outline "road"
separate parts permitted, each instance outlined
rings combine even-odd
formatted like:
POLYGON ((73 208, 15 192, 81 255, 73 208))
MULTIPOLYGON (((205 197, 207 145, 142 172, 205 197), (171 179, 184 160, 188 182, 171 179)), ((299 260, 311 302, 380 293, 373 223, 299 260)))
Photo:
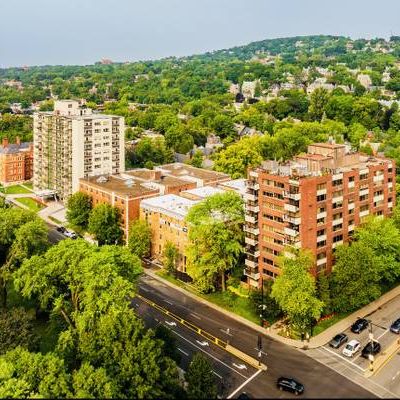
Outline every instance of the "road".
MULTIPOLYGON (((334 371, 308 356, 306 351, 294 349, 281 343, 274 341, 263 335, 263 361, 268 367, 268 371, 260 373, 251 380, 237 394, 243 391, 255 398, 278 397, 292 397, 287 393, 278 392, 275 385, 276 379, 280 376, 290 376, 302 382, 305 386, 304 397, 311 398, 374 398, 373 394, 334 371)), ((180 292, 144 274, 140 280, 139 287, 139 294, 151 300, 183 318, 225 341, 229 340, 229 343, 249 355, 257 357, 257 344, 258 332, 191 298, 184 295, 180 292)), ((176 326, 175 329, 180 333, 184 326, 176 326)))

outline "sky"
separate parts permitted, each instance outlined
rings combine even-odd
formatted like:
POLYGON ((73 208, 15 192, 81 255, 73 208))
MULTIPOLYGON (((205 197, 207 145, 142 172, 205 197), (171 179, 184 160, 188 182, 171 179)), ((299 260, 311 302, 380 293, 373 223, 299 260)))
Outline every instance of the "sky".
POLYGON ((91 64, 106 57, 115 61, 133 61, 194 54, 231 47, 269 38, 316 34, 342 35, 357 38, 387 37, 400 34, 400 0, 204 0, 6 0, 0 0, 0 67, 31 65, 91 64))

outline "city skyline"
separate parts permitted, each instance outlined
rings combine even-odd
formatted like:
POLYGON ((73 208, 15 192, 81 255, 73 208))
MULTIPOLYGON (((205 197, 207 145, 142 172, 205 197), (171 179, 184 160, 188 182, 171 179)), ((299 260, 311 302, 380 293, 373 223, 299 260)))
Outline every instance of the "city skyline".
POLYGON ((77 0, 62 4, 62 8, 56 8, 51 0, 39 0, 33 4, 25 0, 17 4, 8 2, 0 6, 1 15, 11 16, 4 19, 0 28, 0 35, 11 38, 0 44, 0 67, 31 65, 52 65, 91 64, 103 58, 121 62, 156 59, 171 56, 184 56, 231 47, 263 39, 301 35, 320 34, 342 35, 357 38, 387 37, 398 34, 396 17, 400 12, 400 4, 394 0, 380 1, 380 8, 391 12, 376 13, 376 3, 371 0, 362 2, 357 0, 350 3, 340 0, 332 7, 323 7, 315 0, 306 0, 299 3, 292 0, 281 1, 277 4, 271 0, 253 0, 249 3, 236 0, 220 0, 217 4, 210 0, 204 0, 200 3, 193 0, 173 0, 166 2, 159 0, 150 0, 143 4, 120 0, 117 7, 109 0, 88 0, 83 4, 77 0), (18 17, 18 29, 14 28, 18 17))

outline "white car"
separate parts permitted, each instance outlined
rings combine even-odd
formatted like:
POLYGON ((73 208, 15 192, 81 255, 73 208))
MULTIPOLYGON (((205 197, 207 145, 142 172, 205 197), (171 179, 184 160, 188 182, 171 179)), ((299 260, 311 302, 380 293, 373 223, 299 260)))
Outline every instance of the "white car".
POLYGON ((63 233, 63 235, 69 238, 73 239, 77 239, 77 234, 75 232, 67 230, 66 229, 63 233))
POLYGON ((348 357, 351 357, 360 350, 360 342, 356 340, 351 340, 345 347, 343 350, 342 354, 348 357))

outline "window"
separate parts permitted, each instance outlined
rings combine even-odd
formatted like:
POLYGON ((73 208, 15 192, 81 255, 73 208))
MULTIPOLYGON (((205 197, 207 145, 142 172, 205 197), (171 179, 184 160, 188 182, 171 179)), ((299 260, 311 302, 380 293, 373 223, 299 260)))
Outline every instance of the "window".
POLYGON ((342 212, 340 212, 333 215, 333 220, 336 220, 342 218, 343 216, 342 212))
POLYGON ((332 229, 334 232, 342 229, 342 224, 340 224, 333 226, 333 229, 332 229))
POLYGON ((326 230, 324 229, 319 230, 317 232, 317 236, 321 236, 325 234, 326 232, 326 230))
POLYGON ((334 181, 333 180, 332 184, 334 187, 337 186, 339 186, 343 184, 343 180, 341 179, 339 179, 334 181))
POLYGON ((333 243, 335 243, 339 242, 343 240, 343 236, 341 233, 340 235, 334 236, 333 239, 333 243))
POLYGON ((326 252, 320 252, 322 253, 318 253, 316 259, 317 257, 317 261, 318 260, 326 258, 326 252))
POLYGON ((322 194, 324 195, 318 195, 317 198, 317 202, 325 201, 326 199, 326 194, 322 194))
POLYGON ((269 265, 272 265, 273 267, 274 263, 273 260, 269 259, 270 258, 263 257, 263 262, 269 265))
POLYGON ((317 219, 317 225, 321 225, 325 224, 325 218, 321 218, 317 219))
POLYGON ((338 201, 340 202, 333 203, 332 208, 334 209, 341 208, 343 206, 343 202, 342 201, 338 201))
POLYGON ((325 247, 326 245, 326 240, 324 240, 317 243, 317 248, 325 247))
POLYGON ((326 189, 326 185, 327 187, 326 183, 321 183, 317 185, 317 191, 320 190, 326 189))
POLYGON ((350 176, 348 180, 349 184, 350 182, 354 182, 355 181, 355 177, 354 176, 350 176))
POLYGON ((368 179, 368 173, 363 173, 365 174, 360 174, 360 180, 363 180, 368 179))
POLYGON ((317 210, 317 212, 318 214, 326 211, 326 208, 324 207, 319 207, 317 210))

